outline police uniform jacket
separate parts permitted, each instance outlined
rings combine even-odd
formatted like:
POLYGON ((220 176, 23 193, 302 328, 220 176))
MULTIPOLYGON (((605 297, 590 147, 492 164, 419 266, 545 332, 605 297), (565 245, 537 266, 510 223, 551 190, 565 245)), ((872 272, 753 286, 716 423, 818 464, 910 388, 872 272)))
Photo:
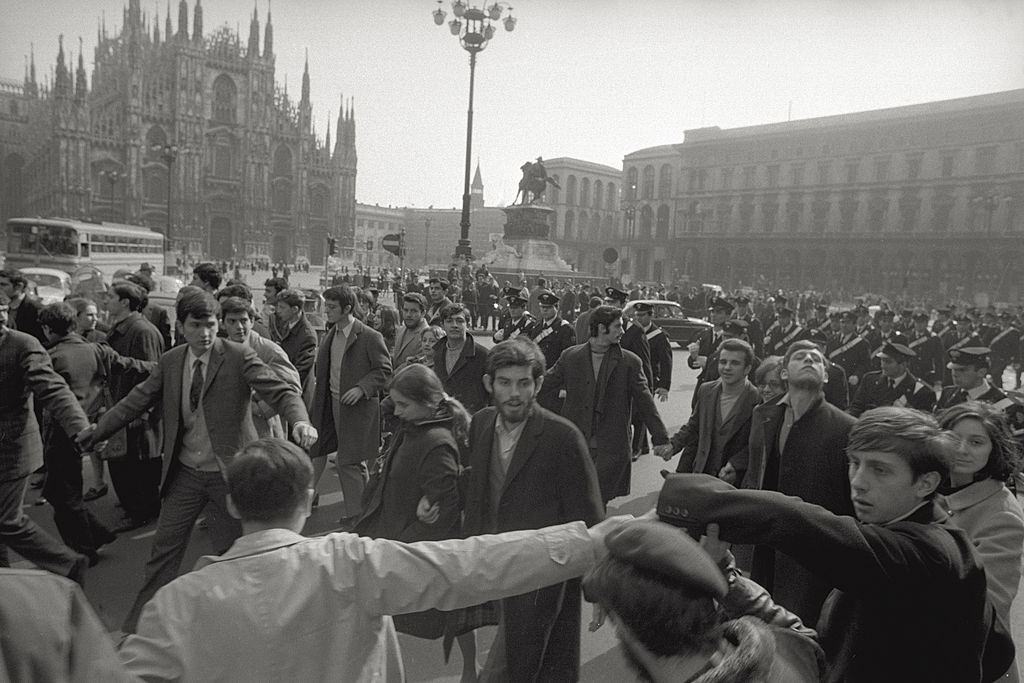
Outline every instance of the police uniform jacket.
POLYGON ((707 475, 670 475, 657 503, 659 515, 667 521, 701 528, 711 521, 719 525, 721 539, 732 544, 765 543, 795 560, 832 586, 817 628, 828 666, 826 682, 931 681, 955 682, 995 680, 1008 669, 1013 658, 1013 645, 986 598, 986 574, 967 534, 952 524, 937 505, 926 503, 902 520, 883 525, 861 523, 851 516, 834 514, 816 505, 774 492, 738 490, 707 475))
POLYGON ((545 357, 547 367, 552 367, 564 350, 576 344, 576 337, 573 325, 557 315, 549 322, 539 319, 534 321, 525 333, 539 346, 545 357))
POLYGON ((841 366, 845 370, 850 385, 856 385, 861 377, 870 370, 869 343, 860 335, 855 333, 849 337, 836 336, 827 348, 827 356, 831 362, 841 366), (858 381, 853 381, 855 377, 858 381))
POLYGON ((635 354, 641 361, 643 371, 649 388, 653 388, 654 384, 650 347, 645 334, 638 324, 623 318, 623 334, 619 343, 620 347, 635 354))
POLYGON ((937 411, 972 400, 975 400, 993 405, 996 409, 1006 410, 1015 404, 1003 391, 988 384, 988 389, 976 398, 971 399, 967 391, 955 386, 944 386, 935 407, 937 411))
POLYGON ((785 355, 787 347, 794 342, 806 338, 807 330, 795 322, 792 322, 789 327, 784 328, 780 325, 776 325, 768 335, 765 341, 765 348, 768 355, 785 355))
POLYGON ((908 369, 912 374, 930 384, 941 382, 945 368, 944 358, 945 352, 939 336, 934 333, 926 332, 919 335, 912 331, 908 335, 906 345, 915 352, 916 356, 908 361, 908 369))
POLYGON ((508 316, 498 330, 492 337, 492 342, 497 343, 515 338, 522 334, 525 334, 530 326, 534 323, 535 319, 528 312, 524 312, 523 316, 517 320, 513 320, 508 316))
POLYGON ((662 328, 653 323, 644 333, 650 348, 652 373, 654 377, 653 389, 663 389, 667 390, 671 389, 672 368, 673 360, 671 343, 667 335, 662 328))
POLYGON ((890 387, 886 377, 879 371, 873 371, 865 375, 857 389, 848 413, 858 418, 865 411, 884 406, 908 407, 930 413, 935 405, 935 395, 932 389, 908 372, 904 376, 895 387, 890 387))
POLYGON ((991 352, 992 365, 1007 365, 1018 360, 1021 341, 1021 332, 1015 327, 1011 326, 995 335, 989 344, 991 352))

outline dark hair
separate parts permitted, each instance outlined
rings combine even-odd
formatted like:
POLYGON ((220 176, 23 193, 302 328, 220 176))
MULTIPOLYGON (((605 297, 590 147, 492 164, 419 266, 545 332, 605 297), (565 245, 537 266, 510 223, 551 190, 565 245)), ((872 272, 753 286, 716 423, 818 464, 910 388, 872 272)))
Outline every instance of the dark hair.
POLYGON ((303 293, 293 289, 286 289, 278 292, 275 298, 275 303, 283 303, 291 307, 296 307, 302 310, 304 299, 303 293))
POLYGON ((421 294, 417 292, 411 292, 403 295, 402 300, 403 303, 413 303, 419 306, 421 312, 426 312, 428 306, 425 297, 421 294))
POLYGON ((264 285, 265 288, 271 288, 275 289, 275 293, 289 288, 289 284, 286 279, 279 277, 272 277, 265 280, 264 285))
POLYGON ((219 304, 220 316, 223 319, 230 315, 241 313, 246 313, 252 321, 256 319, 256 313, 252 303, 244 298, 235 296, 231 296, 220 300, 219 304))
POLYGON ((457 442, 463 446, 468 446, 468 433, 471 416, 460 401, 446 394, 442 383, 432 369, 420 363, 411 363, 397 370, 387 384, 387 391, 396 390, 409 399, 423 406, 447 405, 452 414, 452 432, 457 442))
POLYGON ((755 385, 759 386, 764 383, 766 377, 769 373, 780 371, 783 365, 783 357, 779 356, 769 356, 761 362, 754 374, 754 381, 755 385))
POLYGON ((944 480, 948 477, 958 446, 952 435, 942 429, 931 415, 909 408, 887 406, 866 411, 851 428, 846 453, 856 452, 875 451, 899 455, 906 460, 915 478, 930 472, 937 472, 944 480))
POLYGON ((211 317, 216 317, 218 312, 218 306, 217 302, 212 295, 205 291, 199 292, 192 292, 180 297, 176 303, 176 319, 183 324, 190 315, 194 318, 199 319, 211 317))
POLYGON ((0 278, 8 279, 15 288, 20 285, 22 289, 27 287, 28 282, 20 270, 12 269, 2 269, 0 272, 0 278))
POLYGON ((721 636, 718 628, 724 619, 711 596, 697 593, 657 572, 622 560, 612 556, 607 556, 584 576, 582 583, 585 600, 599 604, 621 621, 644 647, 657 657, 675 657, 698 653, 714 648, 721 636))
POLYGON ((232 501, 243 521, 272 522, 287 519, 302 505, 312 484, 313 469, 308 456, 296 445, 282 439, 264 438, 245 444, 227 467, 227 488, 232 501))
POLYGON ((88 306, 96 306, 96 302, 87 297, 81 296, 75 296, 67 299, 66 302, 74 308, 76 313, 76 316, 82 314, 88 306))
POLYGON ((5 307, 9 306, 11 299, 6 293, 0 292, 0 305, 5 307))
POLYGON ((537 382, 543 375, 546 368, 545 358, 538 345, 530 339, 521 336, 514 339, 500 342, 491 349, 487 357, 485 373, 493 379, 497 371, 506 367, 515 367, 530 366, 533 379, 537 382))
POLYGON ((193 270, 193 275, 199 278, 199 280, 213 289, 218 289, 222 281, 222 275, 219 269, 214 263, 208 262, 204 262, 195 266, 193 270))
POLYGON ((990 478, 1005 482, 1021 469, 1021 452, 1020 445, 1014 436, 1006 413, 988 404, 977 401, 970 401, 947 408, 936 416, 939 424, 943 429, 951 430, 964 419, 976 419, 984 426, 992 447, 987 464, 975 474, 975 480, 990 478))
POLYGON ((428 285, 436 284, 442 288, 445 292, 449 287, 449 283, 445 280, 435 277, 433 277, 428 280, 428 285))
POLYGON ((438 318, 443 322, 448 318, 460 313, 464 314, 468 321, 470 318, 470 313, 468 308, 464 303, 456 302, 443 306, 438 313, 438 318))
POLYGON ((148 294, 143 288, 136 284, 126 281, 116 281, 111 285, 110 290, 118 300, 124 299, 128 299, 129 303, 129 310, 135 312, 143 310, 148 303, 148 294))
POLYGON ((750 367, 753 365, 755 356, 752 346, 747 342, 741 339, 735 338, 730 338, 722 341, 719 347, 719 352, 726 351, 739 352, 744 354, 746 367, 750 367))
POLYGON ((347 307, 350 307, 350 312, 354 313, 356 306, 356 296, 348 286, 342 285, 327 288, 323 293, 324 300, 331 300, 337 302, 343 310, 347 307))
POLYGON ((787 349, 783 358, 783 367, 787 366, 793 356, 797 351, 806 350, 814 350, 819 352, 825 360, 826 357, 823 350, 815 342, 808 340, 799 340, 790 344, 790 345, 787 349))
POLYGON ((230 284, 217 292, 217 299, 220 300, 231 297, 244 299, 250 302, 253 302, 253 294, 249 287, 244 284, 237 283, 235 284, 230 284))
POLYGON ((595 309, 603 304, 603 299, 596 296, 591 296, 588 302, 589 309, 595 309))
POLYGON ((74 329, 76 325, 77 313, 74 307, 68 303, 63 301, 49 304, 42 309, 39 313, 38 320, 41 325, 49 328, 50 332, 59 336, 63 336, 74 329))
POLYGON ((153 279, 144 273, 139 272, 128 274, 125 279, 143 288, 147 293, 152 291, 155 287, 155 283, 153 279))
POLYGON ((600 326, 603 325, 607 328, 617 319, 622 318, 622 310, 618 307, 606 305, 601 305, 593 310, 589 319, 589 333, 590 337, 595 337, 599 334, 600 326))

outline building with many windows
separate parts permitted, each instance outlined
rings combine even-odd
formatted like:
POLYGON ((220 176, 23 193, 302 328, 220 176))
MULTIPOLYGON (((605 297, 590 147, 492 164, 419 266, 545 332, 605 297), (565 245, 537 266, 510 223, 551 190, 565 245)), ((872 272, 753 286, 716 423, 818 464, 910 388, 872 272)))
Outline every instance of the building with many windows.
POLYGON ((1024 114, 1024 89, 895 108, 731 129, 712 127, 685 131, 683 143, 639 150, 623 157, 623 212, 635 212, 636 233, 631 242, 638 252, 651 254, 639 264, 639 279, 677 279, 734 286, 793 287, 938 297, 987 293, 992 301, 1024 299, 1024 114))
POLYGON ((396 271, 400 264, 399 256, 383 249, 381 243, 385 236, 391 234, 402 234, 406 224, 406 209, 397 207, 364 204, 356 202, 356 222, 353 255, 353 265, 375 269, 386 268, 396 271))
POLYGON ((550 237, 559 246, 560 256, 582 273, 597 275, 628 270, 628 253, 620 261, 611 268, 603 261, 602 254, 607 247, 615 246, 621 236, 622 223, 619 210, 619 194, 621 183, 621 172, 615 168, 592 162, 566 157, 543 160, 548 175, 560 185, 561 189, 549 186, 544 203, 555 209, 550 237))
POLYGON ((195 1, 190 32, 187 0, 179 0, 177 28, 172 25, 169 6, 163 30, 159 18, 143 16, 139 0, 129 0, 119 34, 111 36, 99 28, 90 88, 80 42, 75 73, 60 41, 52 83, 38 83, 33 55, 22 82, 0 81, 0 220, 17 215, 62 216, 142 224, 165 233, 169 225, 174 251, 219 259, 267 259, 282 263, 304 258, 322 264, 328 235, 352 245, 355 223, 356 148, 354 106, 343 104, 338 114, 333 147, 330 126, 321 139, 314 128, 307 61, 297 104, 276 84, 273 29, 269 12, 263 33, 254 10, 246 43, 228 26, 204 34, 201 0, 195 1))

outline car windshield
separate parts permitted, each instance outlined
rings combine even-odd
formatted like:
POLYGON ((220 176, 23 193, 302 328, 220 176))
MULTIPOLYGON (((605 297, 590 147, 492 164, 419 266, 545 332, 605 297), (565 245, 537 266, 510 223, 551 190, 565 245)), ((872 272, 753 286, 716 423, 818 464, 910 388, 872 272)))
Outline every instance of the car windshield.
POLYGON ((654 306, 653 316, 656 318, 679 318, 683 317, 683 313, 679 307, 663 304, 658 304, 654 306))
POLYGON ((45 287, 57 289, 63 289, 63 284, 61 279, 57 276, 45 274, 32 273, 25 278, 35 283, 39 287, 45 287))

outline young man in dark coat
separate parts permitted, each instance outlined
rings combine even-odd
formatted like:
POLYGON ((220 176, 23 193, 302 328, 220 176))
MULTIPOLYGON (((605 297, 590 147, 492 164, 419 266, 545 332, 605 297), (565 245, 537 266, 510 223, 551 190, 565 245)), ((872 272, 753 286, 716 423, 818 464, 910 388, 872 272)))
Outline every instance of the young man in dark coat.
POLYGON ((461 303, 453 303, 438 312, 446 335, 445 341, 436 344, 434 348, 433 370, 441 381, 446 392, 460 401, 471 415, 488 404, 489 396, 485 388, 483 380, 486 368, 488 350, 474 340, 468 332, 468 325, 470 314, 467 308, 461 303))
MULTIPOLYGON (((755 407, 751 429, 748 469, 742 484, 743 488, 778 491, 824 507, 836 514, 852 514, 845 449, 854 418, 824 400, 823 387, 827 376, 824 356, 816 345, 808 340, 792 344, 785 357, 780 375, 787 383, 788 391, 779 401, 755 407)), ((827 582, 811 573, 790 557, 765 546, 758 546, 754 552, 751 578, 768 590, 778 602, 797 614, 807 623, 816 623, 823 601, 831 588, 827 582)))
POLYGON ((905 408, 885 407, 866 412, 849 433, 848 474, 855 517, 838 515, 818 505, 768 491, 742 491, 708 475, 669 475, 658 501, 660 519, 699 532, 711 522, 719 527, 721 540, 733 543, 763 543, 797 560, 831 589, 817 627, 828 665, 826 682, 927 681, 966 683, 997 680, 1007 672, 1013 660, 1013 646, 987 598, 985 573, 966 533, 954 526, 933 499, 940 482, 947 478, 958 449, 956 442, 925 414, 905 408))
MULTIPOLYGON (((592 526, 605 516, 596 473, 583 434, 570 422, 541 407, 535 400, 544 380, 544 358, 534 341, 521 338, 500 343, 490 351, 484 382, 495 404, 474 414, 470 429, 470 470, 463 531, 466 536, 545 527, 551 524, 580 520, 592 526)), ((502 601, 500 626, 483 674, 486 680, 535 681, 574 681, 579 679, 581 602, 578 578, 502 601)))
POLYGON ((296 290, 285 289, 277 293, 275 300, 276 339, 271 339, 280 345, 299 374, 301 386, 305 387, 307 379, 316 359, 317 349, 317 335, 305 315, 303 309, 304 295, 296 290))
POLYGON ((575 424, 585 436, 598 473, 602 500, 606 503, 612 499, 629 493, 631 472, 630 423, 634 412, 641 416, 656 446, 668 443, 668 435, 646 381, 639 357, 618 345, 622 334, 621 310, 610 306, 602 306, 594 310, 590 320, 590 340, 565 351, 557 363, 546 374, 540 397, 543 404, 554 400, 564 388, 563 416, 575 424))

